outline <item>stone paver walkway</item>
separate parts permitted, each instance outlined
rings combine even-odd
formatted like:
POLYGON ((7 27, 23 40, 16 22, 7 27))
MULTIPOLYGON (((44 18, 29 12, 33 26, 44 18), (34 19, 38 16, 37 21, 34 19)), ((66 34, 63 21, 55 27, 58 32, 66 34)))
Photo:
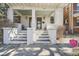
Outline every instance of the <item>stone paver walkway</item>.
POLYGON ((6 45, 0 45, 0 56, 71 56, 72 54, 72 48, 67 44, 53 44, 55 45, 47 44, 39 44, 41 43, 37 44, 38 43, 30 45, 27 46, 26 44, 22 44, 12 45, 14 44, 6 45))

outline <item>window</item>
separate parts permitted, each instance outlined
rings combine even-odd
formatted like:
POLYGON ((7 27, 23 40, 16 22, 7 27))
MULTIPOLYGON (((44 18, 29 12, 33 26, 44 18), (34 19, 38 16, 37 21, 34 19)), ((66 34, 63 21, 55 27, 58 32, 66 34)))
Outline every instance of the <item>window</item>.
POLYGON ((14 16, 14 23, 20 23, 21 21, 21 17, 19 16, 14 16))
POLYGON ((76 26, 79 26, 79 18, 77 18, 76 21, 76 26))
POLYGON ((79 6, 79 3, 77 3, 77 6, 79 6))
POLYGON ((52 15, 50 18, 50 23, 54 23, 54 17, 52 15))
POLYGON ((77 10, 79 10, 79 3, 77 3, 77 10))

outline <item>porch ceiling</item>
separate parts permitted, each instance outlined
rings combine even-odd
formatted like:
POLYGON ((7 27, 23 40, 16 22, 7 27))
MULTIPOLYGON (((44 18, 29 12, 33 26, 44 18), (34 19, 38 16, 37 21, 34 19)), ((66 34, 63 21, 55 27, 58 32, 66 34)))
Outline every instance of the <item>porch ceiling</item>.
POLYGON ((54 9, 59 7, 63 7, 68 4, 64 3, 8 3, 9 7, 13 8, 14 9, 33 9, 31 8, 40 9, 54 9))
POLYGON ((9 7, 13 9, 19 13, 17 14, 28 15, 32 15, 32 9, 35 9, 36 10, 36 14, 37 16, 40 15, 47 16, 45 15, 50 15, 51 13, 52 12, 57 8, 63 7, 67 5, 66 3, 8 3, 9 7))
POLYGON ((52 12, 55 12, 53 11, 36 11, 36 15, 38 16, 42 15, 40 16, 47 16, 51 15, 52 12))
POLYGON ((32 13, 32 11, 30 10, 14 10, 17 11, 21 14, 24 15, 31 15, 32 13))
MULTIPOLYGON (((51 11, 49 10, 49 11, 47 11, 46 10, 44 11, 44 10, 37 10, 35 11, 36 12, 36 16, 49 16, 53 11, 51 11)), ((18 13, 15 12, 15 16, 16 14, 18 15, 21 14, 21 15, 30 15, 31 16, 32 15, 32 10, 14 10, 14 11, 17 11, 18 13), (18 13, 20 13, 18 14, 18 13)))

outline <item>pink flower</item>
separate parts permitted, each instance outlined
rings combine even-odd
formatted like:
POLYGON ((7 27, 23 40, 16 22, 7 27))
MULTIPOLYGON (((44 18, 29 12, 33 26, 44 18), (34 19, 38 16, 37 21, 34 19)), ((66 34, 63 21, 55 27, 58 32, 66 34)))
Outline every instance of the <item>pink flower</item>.
POLYGON ((72 39, 70 41, 70 45, 73 47, 77 47, 78 42, 76 41, 78 40, 72 39))

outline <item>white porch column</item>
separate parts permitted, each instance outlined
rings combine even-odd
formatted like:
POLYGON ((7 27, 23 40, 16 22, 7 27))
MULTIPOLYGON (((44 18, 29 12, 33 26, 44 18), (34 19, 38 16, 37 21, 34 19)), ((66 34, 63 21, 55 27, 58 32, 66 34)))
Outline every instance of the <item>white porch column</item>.
POLYGON ((35 9, 32 9, 32 24, 31 24, 34 31, 36 28, 36 18, 35 13, 35 9))
POLYGON ((34 43, 35 35, 36 23, 35 10, 36 9, 32 9, 32 20, 31 24, 32 28, 27 28, 27 45, 32 44, 34 43))
POLYGON ((13 22, 13 9, 9 8, 8 7, 7 15, 7 19, 11 21, 9 22, 13 22))
POLYGON ((55 15, 54 20, 55 18, 55 24, 58 25, 63 25, 63 8, 59 8, 55 10, 55 15))
POLYGON ((36 41, 36 32, 35 34, 36 26, 36 16, 35 9, 32 9, 32 24, 31 24, 33 32, 32 31, 33 37, 32 39, 33 43, 36 41))

